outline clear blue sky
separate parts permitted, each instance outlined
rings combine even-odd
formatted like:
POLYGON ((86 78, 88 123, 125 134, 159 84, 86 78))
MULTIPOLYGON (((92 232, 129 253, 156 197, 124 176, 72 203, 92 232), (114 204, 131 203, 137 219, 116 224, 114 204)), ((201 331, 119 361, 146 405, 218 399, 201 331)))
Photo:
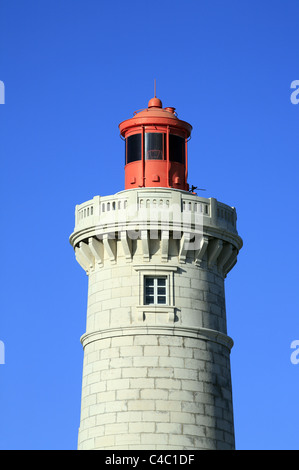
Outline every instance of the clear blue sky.
POLYGON ((145 106, 153 95, 153 82, 157 78, 157 95, 165 106, 176 106, 179 118, 189 121, 194 128, 189 147, 189 183, 206 189, 205 195, 237 207, 239 232, 245 242, 237 264, 226 280, 228 331, 235 342, 231 357, 237 449, 299 449, 298 430, 299 365, 291 364, 291 341, 299 339, 298 264, 298 208, 299 106, 290 103, 291 82, 299 79, 298 43, 299 2, 295 0, 138 1, 66 0, 0 0, 0 79, 5 83, 5 105, 0 105, 1 197, 1 296, 0 339, 5 345, 5 364, 0 366, 0 449, 76 449, 80 413, 81 378, 83 354, 79 338, 85 332, 87 277, 76 262, 68 237, 74 228, 74 206, 97 195, 108 195, 124 189, 124 151, 117 124, 145 106))

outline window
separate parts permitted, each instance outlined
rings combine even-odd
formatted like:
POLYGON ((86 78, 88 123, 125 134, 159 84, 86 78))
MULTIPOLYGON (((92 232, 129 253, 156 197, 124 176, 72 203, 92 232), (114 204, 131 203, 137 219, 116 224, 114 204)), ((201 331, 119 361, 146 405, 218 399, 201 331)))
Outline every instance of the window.
POLYGON ((184 164, 185 162, 185 139, 182 137, 176 135, 170 134, 169 137, 169 157, 170 161, 178 162, 179 163, 184 164))
POLYGON ((165 305, 167 296, 166 293, 166 277, 160 277, 145 276, 145 305, 165 305))
POLYGON ((129 163, 134 161, 141 160, 141 134, 133 134, 135 135, 129 136, 126 140, 126 163, 129 163))
POLYGON ((144 263, 140 265, 134 265, 134 270, 139 273, 139 277, 138 281, 139 287, 139 305, 136 305, 136 318, 138 322, 146 322, 149 324, 166 324, 176 322, 176 308, 174 304, 174 277, 179 267, 164 263, 165 265, 157 264, 144 263))
POLYGON ((163 160, 165 154, 164 150, 165 144, 165 140, 166 134, 158 133, 145 133, 145 160, 163 160))

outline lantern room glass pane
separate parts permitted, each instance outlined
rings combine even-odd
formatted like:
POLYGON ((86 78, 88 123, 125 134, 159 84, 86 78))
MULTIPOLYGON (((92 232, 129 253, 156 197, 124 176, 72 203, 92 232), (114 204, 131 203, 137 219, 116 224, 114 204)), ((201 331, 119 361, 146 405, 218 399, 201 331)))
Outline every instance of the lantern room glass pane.
POLYGON ((170 161, 178 162, 179 163, 184 164, 185 162, 185 139, 182 137, 176 135, 170 134, 169 137, 169 157, 170 161))
POLYGON ((130 162, 141 160, 141 134, 137 134, 127 137, 126 142, 126 163, 132 163, 130 162))
POLYGON ((164 158, 164 138, 165 134, 161 133, 145 133, 145 159, 148 160, 163 160, 164 158))

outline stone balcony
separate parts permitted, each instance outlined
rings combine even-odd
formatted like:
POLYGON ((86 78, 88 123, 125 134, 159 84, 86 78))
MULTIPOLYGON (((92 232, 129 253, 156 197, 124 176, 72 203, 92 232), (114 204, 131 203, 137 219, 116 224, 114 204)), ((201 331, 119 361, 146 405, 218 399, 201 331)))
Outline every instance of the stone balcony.
POLYGON ((201 229, 205 231, 209 228, 211 232, 216 231, 226 232, 234 238, 238 238, 236 226, 237 217, 235 208, 229 206, 219 202, 213 198, 203 198, 187 192, 179 190, 162 188, 142 188, 123 191, 111 196, 96 196, 92 199, 76 206, 75 215, 75 228, 70 240, 74 247, 87 236, 96 236, 100 237, 107 233, 118 232, 124 230, 137 230, 143 228, 149 228, 153 230, 162 230, 169 229, 173 231, 193 232, 201 229))
POLYGON ((97 265, 102 268, 105 251, 111 263, 117 263, 116 240, 120 241, 127 261, 131 262, 133 257, 132 240, 141 240, 144 261, 149 261, 151 257, 151 239, 161 239, 161 261, 167 263, 171 239, 178 241, 179 245, 178 257, 180 263, 185 263, 187 258, 191 256, 196 264, 200 267, 205 259, 211 269, 216 264, 225 277, 236 262, 238 253, 242 246, 242 241, 237 232, 236 225, 236 212, 234 208, 219 202, 214 198, 203 198, 185 191, 165 188, 141 188, 123 191, 111 196, 100 197, 96 196, 91 200, 76 206, 75 223, 75 228, 70 238, 70 242, 75 249, 77 260, 87 273, 97 265))

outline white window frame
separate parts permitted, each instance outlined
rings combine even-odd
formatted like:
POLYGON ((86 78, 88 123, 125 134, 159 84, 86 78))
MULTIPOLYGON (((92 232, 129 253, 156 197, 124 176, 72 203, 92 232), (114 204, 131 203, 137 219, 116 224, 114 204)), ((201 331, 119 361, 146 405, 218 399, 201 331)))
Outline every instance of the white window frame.
POLYGON ((139 303, 136 307, 137 320, 139 321, 158 322, 158 319, 163 319, 168 322, 173 322, 175 318, 174 293, 174 273, 178 270, 178 266, 164 265, 133 265, 134 269, 139 273, 139 303), (145 282, 146 277, 152 277, 157 278, 162 277, 166 278, 166 304, 145 304, 145 282))
POLYGON ((154 276, 150 275, 152 276, 145 276, 144 279, 144 305, 156 305, 158 306, 163 305, 167 305, 167 301, 169 297, 168 294, 168 282, 167 276, 154 276), (146 300, 149 295, 147 293, 147 287, 153 287, 153 294, 149 296, 153 297, 153 302, 149 304, 146 300), (158 281, 161 279, 165 280, 165 284, 161 287, 165 288, 165 294, 159 294, 159 286, 160 288, 158 281), (153 281, 153 286, 147 286, 147 279, 152 279, 153 281), (163 297, 165 301, 161 303, 159 301, 158 297, 163 297))

